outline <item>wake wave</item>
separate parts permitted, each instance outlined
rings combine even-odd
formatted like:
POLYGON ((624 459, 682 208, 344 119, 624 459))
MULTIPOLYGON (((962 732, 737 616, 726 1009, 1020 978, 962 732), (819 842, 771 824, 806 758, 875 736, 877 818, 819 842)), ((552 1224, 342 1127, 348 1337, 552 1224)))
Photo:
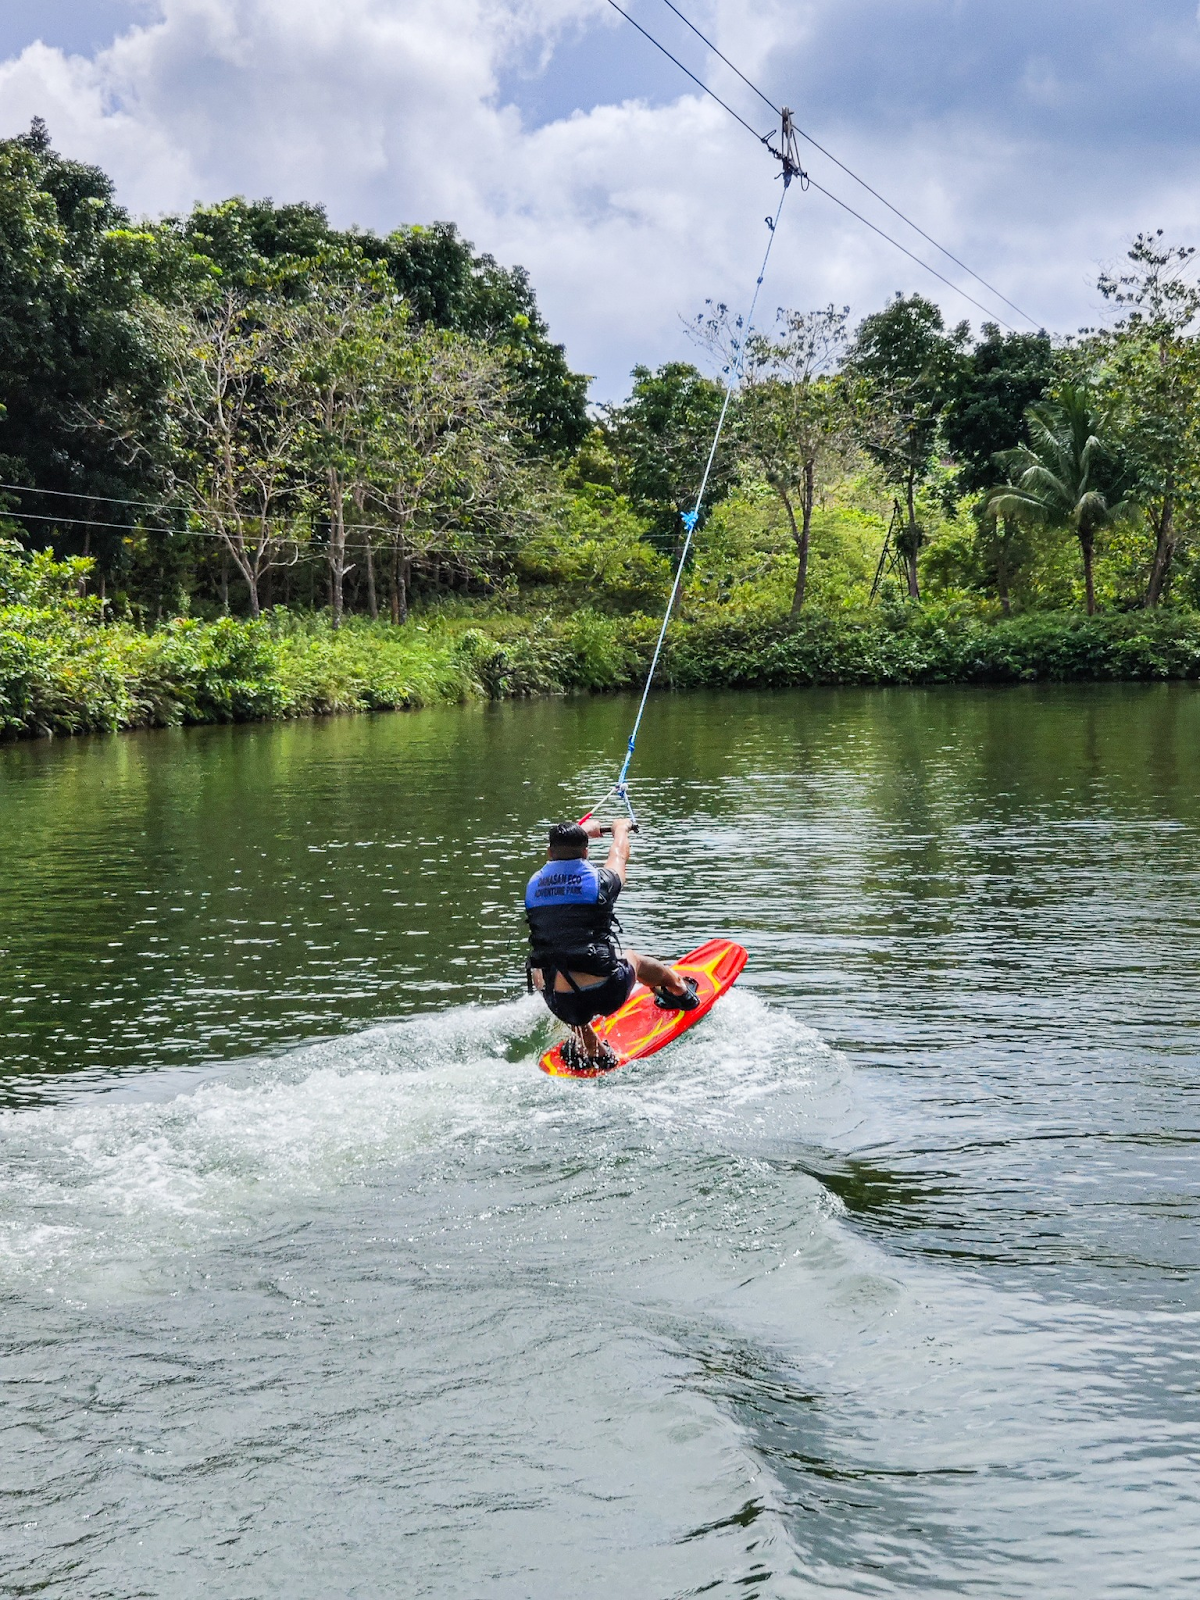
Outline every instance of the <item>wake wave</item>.
POLYGON ((472 1157, 492 1146, 509 1154, 537 1143, 569 1143, 573 1159, 587 1161, 590 1137, 602 1132, 606 1143, 645 1137, 711 1150, 784 1135, 811 1114, 811 1096, 839 1076, 836 1059, 809 1029, 745 991, 730 994, 694 1033, 659 1055, 592 1084, 550 1080, 536 1070, 536 1056, 551 1036, 549 1020, 536 998, 490 1008, 471 1006, 416 1017, 236 1068, 168 1100, 126 1103, 91 1101, 0 1115, 0 1278, 50 1275, 75 1265, 142 1261, 254 1226, 291 1203, 394 1177, 415 1159, 472 1157))

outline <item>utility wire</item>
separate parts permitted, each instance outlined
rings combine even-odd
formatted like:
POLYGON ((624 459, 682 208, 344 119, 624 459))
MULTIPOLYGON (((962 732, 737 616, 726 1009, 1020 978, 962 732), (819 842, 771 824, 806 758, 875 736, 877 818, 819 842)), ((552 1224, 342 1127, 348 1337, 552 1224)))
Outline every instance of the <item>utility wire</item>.
POLYGON ((708 85, 688 68, 657 39, 614 0, 607 2, 656 48, 748 131, 761 142, 765 142, 764 137, 711 89, 708 85))
POLYGON ((849 214, 891 244, 902 253, 981 311, 990 319, 994 320, 1013 333, 1018 332, 1011 324, 902 244, 814 179, 809 176, 809 186, 827 197, 849 214))
MULTIPOLYGON (((162 514, 168 509, 161 500, 152 502, 134 499, 60 490, 13 483, 0 482, 0 491, 7 490, 29 495, 46 496, 146 509, 162 514)), ((391 533, 395 531, 395 524, 371 524, 355 521, 352 525, 357 532, 370 532, 391 533)), ((63 520, 98 526, 119 527, 125 524, 106 523, 87 517, 71 517, 63 513, 63 520)), ((142 524, 144 531, 185 532, 189 530, 167 528, 160 525, 142 524)), ((32 517, 36 514, 19 511, 6 512, 0 506, 0 516, 32 517)))
MULTIPOLYGON (((812 136, 799 127, 793 120, 793 130, 939 251, 1033 326, 1038 327, 1037 321, 929 234, 812 136)), ((782 117, 782 110, 719 49, 671 0, 663 0, 664 4, 756 95, 778 116, 782 117)))
MULTIPOLYGON (((985 305, 899 242, 889 234, 866 218, 828 189, 805 174, 805 178, 810 185, 831 200, 845 211, 918 265, 982 312, 987 317, 998 322, 1012 333, 1016 331, 1011 324, 1001 317, 991 308, 985 305)), ((699 77, 688 68, 652 34, 638 22, 614 0, 607 0, 607 3, 623 17, 657 49, 676 66, 706 94, 719 105, 744 128, 751 133, 761 143, 769 145, 769 135, 762 135, 699 77)), ((754 92, 760 95, 773 110, 777 109, 769 99, 755 88, 754 92)), ((1007 304, 1013 304, 1005 297, 985 283, 988 288, 1007 304)), ((1023 317, 1036 327, 1035 321, 1018 308, 1013 307, 1023 317)), ((810 139, 808 135, 802 135, 819 150, 823 148, 810 139)), ((710 46, 723 60, 727 60, 714 46, 710 46)), ((973 277, 977 277, 970 268, 963 267, 973 277)), ((951 255, 950 260, 955 260, 957 265, 964 265, 951 255)), ((897 210, 886 201, 882 202, 891 209, 897 210)), ((700 34, 698 29, 692 28, 703 40, 704 35, 700 34)), ((930 238, 931 243, 935 244, 937 249, 943 248, 930 238)), ((857 181, 861 182, 854 173, 849 173, 857 181)), ((918 227, 916 231, 928 238, 918 227)), ((870 188, 864 182, 863 187, 870 188)), ((843 166, 838 161, 836 165, 843 166)), ((896 213, 903 217, 903 213, 896 213)), ((986 282, 980 278, 979 282, 986 282)), ((672 10, 677 9, 671 5, 672 10)), ((738 72, 739 77, 744 76, 738 72)), ((737 68, 731 68, 736 72, 737 68)), ((837 161, 834 157, 829 158, 837 161)), ((945 254, 950 255, 947 250, 945 254)))
MULTIPOLYGON (((74 516, 69 513, 41 514, 19 510, 5 511, 0 508, 0 518, 6 515, 22 521, 31 520, 119 530, 131 537, 137 533, 158 533, 181 537, 204 537, 225 540, 227 535, 200 528, 184 528, 141 522, 136 525, 101 520, 90 516, 74 516)), ((161 511, 161 503, 50 489, 0 482, 0 490, 9 490, 29 495, 48 496, 161 511)), ((356 522, 350 525, 356 534, 376 532, 391 535, 396 531, 393 524, 371 524, 356 522)), ((272 538, 280 542, 309 544, 319 547, 325 542, 321 534, 307 541, 292 535, 272 534, 272 538)), ((343 548, 364 551, 369 548, 376 551, 384 547, 380 544, 352 544, 348 542, 343 548)), ((486 547, 482 541, 475 542, 475 548, 504 549, 504 543, 494 539, 486 547)), ((245 542, 252 545, 258 541, 249 537, 245 542)))
MULTIPOLYGON (((10 511, 9 516, 16 520, 116 530, 131 538, 139 534, 157 533, 176 538, 212 539, 231 545, 234 537, 210 529, 202 528, 173 528, 161 525, 141 524, 137 526, 63 514, 53 515, 10 511)), ((315 552, 323 552, 328 541, 320 535, 310 539, 282 533, 273 533, 263 542, 309 548, 315 552)), ((469 552, 496 554, 508 551, 509 545, 493 537, 489 541, 471 539, 469 552)), ((341 548, 346 551, 371 552, 381 555, 387 555, 387 544, 363 544, 348 541, 341 548)), ((243 541, 244 547, 253 548, 260 542, 257 537, 246 537, 243 541)), ((451 548, 442 553, 452 555, 457 553, 451 548)), ((355 532, 363 531, 362 525, 356 525, 355 532)))
POLYGON ((137 507, 161 512, 163 501, 147 501, 78 492, 41 488, 32 485, 12 483, 0 481, 0 489, 27 494, 46 495, 110 504, 137 507))

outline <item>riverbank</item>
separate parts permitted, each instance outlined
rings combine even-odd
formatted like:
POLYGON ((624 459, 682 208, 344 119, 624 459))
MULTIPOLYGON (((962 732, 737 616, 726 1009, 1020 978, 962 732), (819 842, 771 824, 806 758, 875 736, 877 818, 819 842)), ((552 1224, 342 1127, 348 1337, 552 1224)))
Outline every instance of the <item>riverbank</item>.
MULTIPOLYGON (((401 628, 354 617, 335 633, 325 618, 274 611, 261 619, 175 620, 148 631, 123 623, 100 623, 83 602, 79 610, 27 606, 0 608, 0 733, 8 739, 136 728, 418 708, 429 704, 629 688, 643 683, 657 627, 656 618, 577 612, 567 617, 490 610, 412 622, 401 628)), ((1188 610, 1086 616, 1042 612, 996 621, 947 606, 777 618, 707 613, 673 624, 660 670, 663 687, 700 688, 1200 678, 1200 614, 1188 610)))

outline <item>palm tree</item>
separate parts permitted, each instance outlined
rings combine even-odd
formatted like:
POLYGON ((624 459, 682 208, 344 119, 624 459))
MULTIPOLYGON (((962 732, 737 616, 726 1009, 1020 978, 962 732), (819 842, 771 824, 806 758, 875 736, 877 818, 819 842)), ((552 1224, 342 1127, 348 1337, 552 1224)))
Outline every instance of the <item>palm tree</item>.
POLYGON ((1093 566, 1096 534, 1128 514, 1130 507, 1124 498, 1119 467, 1103 439, 1090 392, 1082 385, 1067 385, 1057 401, 1031 407, 1026 415, 1030 443, 1000 455, 1013 481, 990 492, 984 512, 991 518, 1014 518, 1048 527, 1070 528, 1079 541, 1083 561, 1087 614, 1095 614, 1093 566))

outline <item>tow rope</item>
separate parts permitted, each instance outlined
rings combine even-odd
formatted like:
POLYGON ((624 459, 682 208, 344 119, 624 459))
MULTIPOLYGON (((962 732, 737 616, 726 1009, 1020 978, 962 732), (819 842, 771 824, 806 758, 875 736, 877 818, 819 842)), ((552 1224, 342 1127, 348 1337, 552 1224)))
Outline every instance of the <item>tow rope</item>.
POLYGON ((669 598, 658 634, 651 662, 621 768, 615 781, 579 821, 585 825, 613 795, 623 804, 636 830, 638 822, 628 791, 628 775, 635 751, 638 734, 682 581, 689 552, 733 395, 743 381, 746 349, 784 203, 793 177, 800 177, 806 187, 807 177, 798 164, 791 112, 783 108, 782 150, 767 146, 782 164, 783 191, 774 215, 765 219, 770 234, 738 346, 731 375, 693 508, 680 514, 686 533, 669 598))

